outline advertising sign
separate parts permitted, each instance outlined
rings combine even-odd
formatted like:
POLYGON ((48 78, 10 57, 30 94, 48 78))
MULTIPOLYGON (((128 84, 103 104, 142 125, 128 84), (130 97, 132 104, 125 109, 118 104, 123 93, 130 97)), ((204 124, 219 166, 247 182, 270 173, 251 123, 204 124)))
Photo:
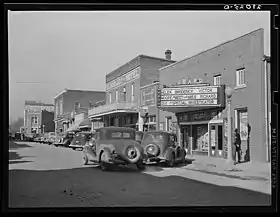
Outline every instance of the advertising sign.
POLYGON ((157 85, 152 85, 154 86, 149 86, 142 89, 141 90, 141 105, 142 107, 147 106, 154 106, 156 105, 157 91, 156 93, 157 89, 157 85))
POLYGON ((41 112, 43 110, 50 111, 48 112, 53 112, 54 110, 54 106, 47 106, 31 105, 26 105, 25 107, 25 111, 26 109, 29 113, 32 112, 36 112, 34 113, 39 112, 41 112))
POLYGON ((140 77, 140 69, 139 67, 135 69, 131 71, 130 71, 123 75, 111 81, 106 84, 106 90, 113 89, 111 88, 116 88, 126 83, 136 79, 140 77))
POLYGON ((248 136, 248 115, 247 111, 241 111, 243 112, 239 112, 240 124, 240 134, 241 140, 247 140, 248 136))
POLYGON ((160 103, 159 103, 161 107, 192 107, 215 106, 224 106, 225 101, 224 92, 224 86, 194 86, 190 87, 172 87, 164 88, 161 90, 160 97, 160 103))

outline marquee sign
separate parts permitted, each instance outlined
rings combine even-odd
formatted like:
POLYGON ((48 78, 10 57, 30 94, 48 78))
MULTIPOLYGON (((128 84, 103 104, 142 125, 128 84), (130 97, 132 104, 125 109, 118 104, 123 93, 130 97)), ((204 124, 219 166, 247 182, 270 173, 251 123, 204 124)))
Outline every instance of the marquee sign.
POLYGON ((164 88, 158 93, 159 101, 158 106, 163 107, 201 107, 205 106, 209 107, 210 106, 221 107, 225 105, 225 96, 224 91, 225 87, 224 86, 196 86, 186 87, 188 86, 180 87, 170 87, 164 88))
POLYGON ((106 90, 113 89, 111 88, 116 88, 124 84, 136 79, 140 77, 140 69, 139 67, 135 69, 131 71, 130 71, 123 75, 111 81, 106 84, 106 90))

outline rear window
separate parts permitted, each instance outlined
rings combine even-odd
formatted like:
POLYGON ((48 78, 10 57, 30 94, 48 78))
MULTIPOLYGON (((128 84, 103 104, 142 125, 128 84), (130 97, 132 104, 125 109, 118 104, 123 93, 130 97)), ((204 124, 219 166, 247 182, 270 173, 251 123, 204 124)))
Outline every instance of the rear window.
POLYGON ((163 143, 164 141, 164 135, 162 134, 157 134, 153 133, 149 134, 151 133, 146 133, 144 136, 143 140, 146 142, 147 142, 163 143))
POLYGON ((114 131, 115 132, 111 132, 111 139, 133 139, 134 134, 132 132, 128 132, 114 131))

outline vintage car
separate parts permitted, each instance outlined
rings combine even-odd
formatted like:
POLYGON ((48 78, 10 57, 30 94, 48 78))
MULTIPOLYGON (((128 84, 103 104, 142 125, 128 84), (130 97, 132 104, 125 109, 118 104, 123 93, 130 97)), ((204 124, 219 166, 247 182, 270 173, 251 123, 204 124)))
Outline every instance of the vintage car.
POLYGON ((97 129, 94 135, 85 145, 83 151, 83 157, 84 163, 86 166, 89 162, 93 162, 100 165, 101 170, 105 170, 109 169, 112 165, 124 165, 135 164, 139 170, 143 170, 146 167, 143 163, 143 149, 139 143, 135 141, 135 136, 136 132, 134 129, 125 127, 105 127, 97 129))
POLYGON ((145 162, 145 164, 162 163, 166 163, 168 167, 172 167, 177 163, 181 163, 185 162, 186 153, 185 149, 180 147, 177 142, 177 139, 176 134, 168 132, 160 131, 151 131, 149 132, 145 132, 143 136, 143 138, 141 144, 144 150, 145 162))
POLYGON ((69 147, 69 146, 71 143, 74 137, 75 133, 76 132, 70 131, 68 132, 66 132, 61 134, 57 134, 56 139, 54 144, 56 147, 61 146, 65 147, 69 147))
POLYGON ((55 132, 49 132, 48 135, 48 144, 50 145, 54 143, 55 142, 56 134, 55 132))
POLYGON ((79 132, 77 133, 76 133, 74 137, 69 146, 71 148, 74 150, 79 149, 83 149, 83 148, 87 141, 89 141, 93 134, 92 132, 79 132))
POLYGON ((140 131, 136 131, 135 140, 139 143, 141 144, 144 133, 145 132, 140 131))

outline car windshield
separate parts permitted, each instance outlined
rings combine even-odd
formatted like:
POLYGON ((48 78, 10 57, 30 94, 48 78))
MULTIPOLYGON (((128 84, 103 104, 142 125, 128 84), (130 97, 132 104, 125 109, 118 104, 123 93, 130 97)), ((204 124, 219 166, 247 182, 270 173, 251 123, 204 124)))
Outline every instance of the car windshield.
POLYGON ((55 133, 51 133, 48 135, 52 136, 55 136, 55 133))
POLYGON ((111 139, 133 139, 133 134, 132 132, 116 131, 112 131, 110 134, 111 139))
POLYGON ((144 136, 143 140, 146 142, 162 143, 164 142, 164 135, 161 133, 146 133, 144 136))

